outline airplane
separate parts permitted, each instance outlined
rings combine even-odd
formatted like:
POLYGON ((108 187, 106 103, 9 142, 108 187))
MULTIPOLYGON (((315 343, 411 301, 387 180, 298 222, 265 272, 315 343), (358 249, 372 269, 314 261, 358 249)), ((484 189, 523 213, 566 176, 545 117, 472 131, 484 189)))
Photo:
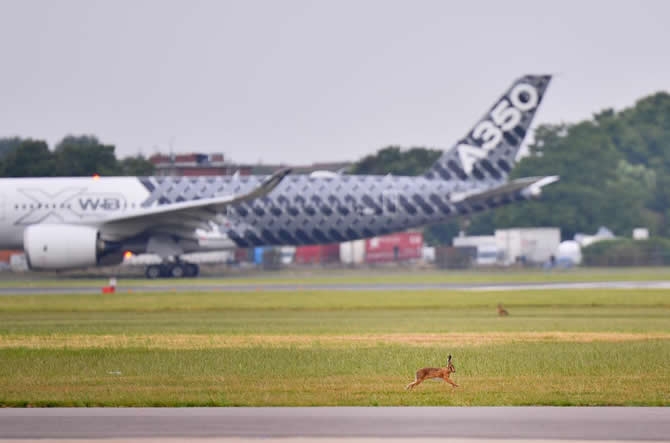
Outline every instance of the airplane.
MULTIPOLYGON (((508 181, 519 150, 551 80, 551 75, 525 75, 514 82, 465 136, 447 150, 423 176, 316 174, 292 176, 287 168, 268 176, 184 177, 117 177, 13 178, 0 179, 0 248, 23 248, 29 267, 34 270, 59 270, 119 264, 127 253, 149 253, 159 255, 164 263, 147 266, 147 278, 196 276, 199 272, 198 265, 180 259, 186 253, 204 250, 207 245, 200 241, 198 234, 217 226, 233 247, 322 244, 368 238, 417 227, 538 197, 543 187, 558 180, 557 176, 529 177, 508 181)), ((222 242, 213 241, 218 249, 222 242)))

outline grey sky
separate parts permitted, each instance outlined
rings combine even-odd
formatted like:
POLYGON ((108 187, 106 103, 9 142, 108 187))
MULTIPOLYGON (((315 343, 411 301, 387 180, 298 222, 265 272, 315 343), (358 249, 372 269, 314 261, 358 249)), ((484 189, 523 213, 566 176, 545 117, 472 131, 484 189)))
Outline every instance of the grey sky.
POLYGON ((93 134, 117 147, 117 156, 169 151, 171 142, 175 151, 222 152, 236 162, 299 163, 358 159, 389 144, 446 148, 467 131, 514 78, 527 73, 557 73, 536 121, 541 122, 577 121, 605 107, 621 108, 650 93, 670 89, 670 1, 519 1, 374 1, 370 0, 294 1, 186 1, 0 0, 0 136, 29 136, 55 143, 67 134, 93 134))

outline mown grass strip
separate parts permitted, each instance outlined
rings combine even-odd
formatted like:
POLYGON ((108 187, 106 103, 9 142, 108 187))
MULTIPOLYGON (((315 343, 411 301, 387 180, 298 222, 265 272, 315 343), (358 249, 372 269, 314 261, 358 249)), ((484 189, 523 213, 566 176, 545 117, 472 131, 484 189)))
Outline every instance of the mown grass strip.
POLYGON ((127 348, 183 350, 262 347, 309 348, 316 346, 330 348, 340 348, 387 345, 409 345, 423 347, 455 348, 496 344, 549 342, 554 343, 628 342, 633 341, 670 340, 670 333, 635 333, 551 332, 490 332, 486 333, 452 333, 337 335, 243 335, 239 336, 207 334, 103 335, 62 335, 56 334, 47 336, 23 335, 0 336, 0 349, 18 348, 39 349, 122 349, 127 348))

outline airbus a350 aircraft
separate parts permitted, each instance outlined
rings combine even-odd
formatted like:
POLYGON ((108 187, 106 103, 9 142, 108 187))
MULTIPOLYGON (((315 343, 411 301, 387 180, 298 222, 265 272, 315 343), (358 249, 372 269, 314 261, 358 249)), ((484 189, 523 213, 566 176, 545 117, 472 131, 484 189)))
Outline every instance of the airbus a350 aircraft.
POLYGON ((269 245, 297 245, 339 242, 376 236, 420 226, 538 196, 542 187, 557 180, 556 176, 532 177, 508 181, 508 175, 514 165, 518 151, 550 82, 550 76, 527 75, 517 80, 466 135, 442 155, 424 176, 418 177, 325 174, 307 175, 289 175, 287 169, 266 177, 133 177, 0 179, 0 248, 24 248, 31 270, 58 270, 120 263, 126 251, 157 254, 165 260, 165 264, 148 266, 146 276, 153 278, 165 275, 176 277, 198 275, 198 266, 178 259, 185 253, 204 250, 196 232, 201 229, 208 230, 215 224, 238 247, 269 245))

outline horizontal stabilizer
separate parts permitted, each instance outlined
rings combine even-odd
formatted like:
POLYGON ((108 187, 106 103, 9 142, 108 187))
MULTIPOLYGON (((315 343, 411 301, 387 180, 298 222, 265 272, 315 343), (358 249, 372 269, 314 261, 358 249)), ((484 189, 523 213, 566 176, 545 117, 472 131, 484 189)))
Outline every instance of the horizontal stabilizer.
POLYGON ((502 185, 482 192, 472 192, 468 193, 452 194, 451 198, 451 202, 460 204, 475 205, 485 205, 491 207, 510 201, 532 199, 540 196, 543 187, 559 180, 559 176, 547 176, 543 177, 530 177, 513 180, 502 185))

